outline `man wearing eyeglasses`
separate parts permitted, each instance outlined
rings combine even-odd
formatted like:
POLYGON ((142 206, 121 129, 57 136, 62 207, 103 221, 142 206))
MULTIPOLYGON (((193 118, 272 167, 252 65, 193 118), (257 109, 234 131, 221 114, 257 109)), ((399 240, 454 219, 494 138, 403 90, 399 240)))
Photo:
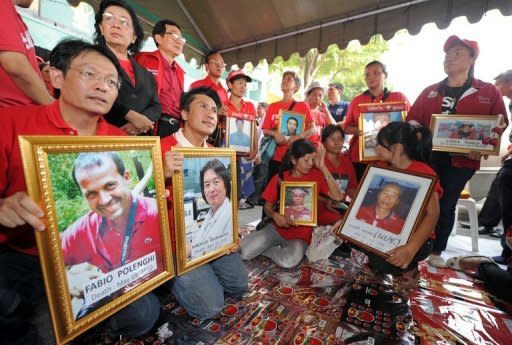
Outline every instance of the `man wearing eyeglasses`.
POLYGON ((170 135, 178 130, 182 124, 179 105, 180 98, 184 91, 184 71, 175 60, 182 53, 186 40, 182 35, 180 26, 172 20, 164 19, 155 24, 152 32, 153 38, 158 49, 152 52, 144 52, 137 54, 135 58, 137 62, 151 72, 156 79, 158 96, 162 107, 162 116, 158 122, 157 129, 157 134, 162 138, 170 135))
MULTIPOLYGON (((207 75, 204 79, 196 81, 190 85, 190 89, 191 89, 203 86, 208 87, 216 91, 222 103, 223 104, 227 103, 228 99, 227 91, 226 90, 220 81, 221 77, 225 70, 226 64, 225 64, 221 54, 217 51, 211 51, 205 58, 205 67, 207 75)), ((225 115, 225 111, 220 111, 218 115, 225 115)))
POLYGON ((47 104, 52 103, 53 99, 47 90, 44 83, 39 69, 34 47, 34 43, 25 24, 20 16, 17 12, 14 5, 27 8, 31 5, 32 0, 6 0, 0 2, 0 13, 2 13, 2 20, 0 26, 0 108, 16 105, 31 104, 47 104))
MULTIPOLYGON (((72 136, 97 135, 125 135, 124 131, 107 123, 102 115, 109 112, 118 96, 120 68, 113 53, 105 47, 97 46, 78 40, 60 42, 50 54, 50 76, 53 87, 59 90, 58 98, 51 105, 27 105, 0 109, 3 133, 0 137, 0 327, 5 344, 40 344, 36 328, 29 323, 29 317, 44 297, 44 285, 33 231, 45 231, 44 214, 40 207, 27 194, 18 139, 19 135, 68 135, 72 136)), ((115 336, 123 335, 136 336, 147 332, 155 323, 159 315, 159 305, 157 297, 148 293, 107 320, 106 329, 115 336)), ((42 327, 49 328, 48 324, 42 327)))

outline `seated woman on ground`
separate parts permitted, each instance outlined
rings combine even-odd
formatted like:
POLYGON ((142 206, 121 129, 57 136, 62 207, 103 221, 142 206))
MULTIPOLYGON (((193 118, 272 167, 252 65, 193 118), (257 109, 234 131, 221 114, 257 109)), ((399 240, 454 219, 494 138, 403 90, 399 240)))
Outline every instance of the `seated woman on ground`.
MULTIPOLYGON (((279 201, 281 182, 286 181, 317 182, 317 197, 331 198, 336 201, 342 201, 345 196, 328 170, 324 161, 325 151, 324 147, 319 147, 317 152, 312 144, 305 139, 299 139, 292 144, 285 157, 279 173, 271 179, 262 195, 265 201, 264 210, 266 215, 273 220, 259 231, 255 231, 241 241, 241 254, 243 259, 249 260, 261 254, 270 258, 279 266, 287 268, 293 267, 300 263, 311 240, 313 226, 296 226, 294 220, 275 211, 274 207, 279 201)), ((318 201, 318 218, 321 219, 326 209, 321 207, 322 203, 318 201)))
MULTIPOLYGON (((372 270, 381 273, 389 273, 397 276, 401 275, 411 283, 417 282, 418 270, 417 266, 418 262, 427 258, 432 250, 434 229, 439 216, 439 199, 442 195, 442 188, 437 180, 434 190, 428 201, 422 218, 412 233, 407 244, 397 247, 389 252, 390 256, 386 259, 374 254, 369 253, 369 265, 372 270)), ((436 177, 435 171, 428 165, 432 149, 432 135, 429 129, 425 127, 418 128, 404 122, 392 122, 380 130, 377 136, 377 154, 381 160, 387 162, 393 167, 404 171, 419 172, 436 177)))

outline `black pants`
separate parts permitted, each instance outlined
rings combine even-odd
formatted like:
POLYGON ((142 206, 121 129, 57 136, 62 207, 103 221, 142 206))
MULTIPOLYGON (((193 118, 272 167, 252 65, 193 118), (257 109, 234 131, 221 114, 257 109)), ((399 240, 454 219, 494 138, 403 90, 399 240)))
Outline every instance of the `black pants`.
POLYGON ((499 179, 498 177, 500 172, 498 172, 491 185, 484 204, 478 217, 478 223, 479 225, 491 228, 497 226, 501 218, 500 190, 499 185, 499 179))
POLYGON ((386 259, 376 254, 369 252, 365 252, 368 256, 369 260, 369 266, 376 271, 383 273, 387 273, 395 275, 399 275, 405 272, 413 269, 417 267, 418 262, 424 260, 429 256, 432 251, 433 245, 433 239, 428 239, 418 251, 415 255, 408 267, 406 269, 402 269, 387 262, 386 259))
POLYGON ((363 177, 368 164, 360 162, 353 162, 353 165, 356 173, 357 181, 360 182, 361 182, 362 177, 363 177))
POLYGON ((252 194, 247 198, 247 202, 253 205, 257 205, 261 199, 261 195, 267 183, 268 165, 261 163, 253 167, 252 175, 254 184, 254 190, 252 194))
POLYGON ((503 270, 499 266, 494 263, 485 262, 479 265, 478 269, 481 279, 484 283, 487 290, 494 296, 509 303, 512 303, 512 294, 510 293, 512 290, 512 272, 503 270))
POLYGON ((503 165, 498 174, 499 185, 500 191, 501 217, 503 222, 504 234, 502 240, 502 244, 503 250, 501 256, 508 257, 512 256, 512 251, 505 243, 505 235, 507 231, 512 228, 512 159, 504 161, 503 165))
POLYGON ((157 134, 160 138, 164 138, 178 131, 180 127, 180 123, 181 121, 173 117, 162 114, 162 117, 158 120, 157 129, 157 134))

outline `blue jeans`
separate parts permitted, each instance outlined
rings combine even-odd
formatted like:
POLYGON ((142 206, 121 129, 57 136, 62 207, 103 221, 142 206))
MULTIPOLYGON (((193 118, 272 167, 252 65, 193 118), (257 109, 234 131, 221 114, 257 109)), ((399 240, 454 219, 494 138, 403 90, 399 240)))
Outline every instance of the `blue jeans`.
POLYGON ((190 316, 202 320, 214 317, 224 307, 224 294, 234 297, 240 297, 247 290, 248 284, 248 273, 238 253, 234 253, 230 255, 225 255, 207 264, 203 265, 175 278, 171 282, 171 290, 176 299, 184 308, 190 316))
MULTIPOLYGON (((38 344, 37 330, 30 323, 31 313, 45 296, 43 279, 40 267, 39 258, 16 251, 4 246, 0 246, 0 334, 8 334, 9 344, 38 344), (4 333, 6 329, 10 331, 4 333)), ((139 336, 150 330, 159 318, 160 306, 158 298, 150 293, 140 298, 106 320, 107 330, 113 335, 139 336)), ((48 309, 44 308, 44 313, 49 313, 48 309)))
POLYGON ((435 230, 436 236, 433 247, 432 252, 436 254, 443 252, 446 248, 448 240, 454 224, 456 205, 462 191, 467 183, 475 173, 475 169, 453 167, 451 163, 451 156, 444 152, 433 152, 432 167, 438 175, 443 191, 443 195, 440 201, 440 213, 438 222, 435 230))

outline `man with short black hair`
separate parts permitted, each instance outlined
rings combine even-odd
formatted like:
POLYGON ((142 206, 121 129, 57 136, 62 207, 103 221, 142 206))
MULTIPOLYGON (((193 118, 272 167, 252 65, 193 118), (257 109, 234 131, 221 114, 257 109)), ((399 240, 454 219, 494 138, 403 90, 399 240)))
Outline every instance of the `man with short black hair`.
POLYGON ((162 115, 157 124, 157 135, 163 138, 177 131, 182 123, 179 106, 179 101, 184 89, 184 71, 175 60, 182 53, 186 40, 182 35, 180 26, 172 20, 164 19, 155 24, 152 34, 156 45, 158 49, 152 52, 144 52, 137 54, 135 58, 137 62, 151 72, 156 79, 158 96, 162 107, 162 115))
MULTIPOLYGON (((0 109, 3 133, 0 137, 0 268, 0 328, 3 337, 8 336, 7 341, 11 344, 38 344, 37 328, 30 324, 28 320, 34 309, 44 298, 44 284, 35 241, 34 230, 45 231, 44 214, 40 208, 27 194, 18 139, 19 135, 92 135, 124 135, 123 131, 107 123, 102 115, 108 113, 117 97, 120 85, 118 59, 106 48, 78 40, 59 42, 50 55, 50 76, 53 86, 60 90, 59 98, 50 105, 27 105, 0 109)), ((159 315, 159 301, 153 294, 147 294, 106 320, 106 329, 114 335, 140 335, 148 331, 155 323, 159 315)))
POLYGON ((202 86, 208 87, 212 89, 217 92, 218 96, 224 105, 228 100, 227 92, 221 82, 221 77, 225 70, 226 65, 220 52, 215 50, 213 50, 206 55, 204 64, 207 74, 207 76, 203 79, 195 81, 191 84, 190 89, 196 88, 202 86))
POLYGON ((328 103, 328 109, 332 116, 335 120, 338 125, 341 125, 344 119, 347 112, 349 106, 349 102, 342 101, 342 97, 344 89, 342 84, 338 82, 334 82, 329 84, 327 93, 328 103))
MULTIPOLYGON (((237 251, 227 254, 174 278, 171 282, 171 291, 190 316, 202 320, 214 317, 224 307, 224 295, 239 297, 247 290, 248 282, 248 273, 237 251)), ((207 140, 208 136, 212 134, 218 123, 218 110, 222 104, 217 94, 213 89, 206 87, 198 87, 184 93, 180 101, 182 118, 184 119, 184 126, 174 134, 165 138, 161 142, 161 150, 164 157, 164 175, 167 189, 172 192, 171 177, 183 170, 183 154, 173 151, 172 147, 209 147, 207 140)), ((172 193, 170 193, 168 205, 169 211, 169 223, 173 228, 174 222, 174 215, 172 193)), ((171 239, 175 251, 174 231, 171 231, 171 239)))

